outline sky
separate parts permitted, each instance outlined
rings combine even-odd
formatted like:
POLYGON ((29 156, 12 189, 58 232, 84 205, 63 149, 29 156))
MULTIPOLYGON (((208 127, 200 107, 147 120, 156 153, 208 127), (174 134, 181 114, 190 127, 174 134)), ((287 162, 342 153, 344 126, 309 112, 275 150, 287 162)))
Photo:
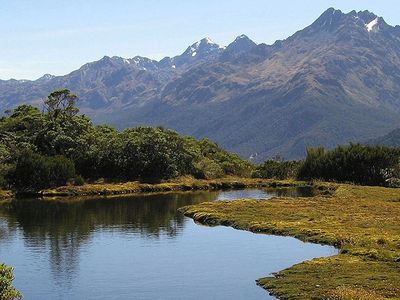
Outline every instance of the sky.
POLYGON ((165 56, 174 56, 180 54, 191 44, 207 36, 224 47, 241 34, 245 34, 258 43, 264 42, 270 44, 279 39, 284 39, 310 24, 330 6, 347 13, 352 10, 369 10, 384 18, 390 25, 400 25, 400 0, 394 0, 253 0, 104 0, 0 0, 0 79, 36 79, 47 73, 55 75, 64 75, 76 69, 88 62, 98 60, 105 55, 129 58, 139 55, 159 60, 165 56))

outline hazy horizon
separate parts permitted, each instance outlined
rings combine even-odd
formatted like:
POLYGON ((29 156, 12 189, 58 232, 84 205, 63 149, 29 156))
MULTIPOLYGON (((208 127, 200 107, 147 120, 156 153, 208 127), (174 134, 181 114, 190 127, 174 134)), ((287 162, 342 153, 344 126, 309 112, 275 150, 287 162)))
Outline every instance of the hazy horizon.
POLYGON ((2 3, 3 32, 0 33, 5 45, 0 49, 0 79, 5 80, 12 78, 34 80, 48 73, 59 76, 67 74, 88 62, 97 60, 104 56, 118 56, 129 58, 139 55, 158 60, 166 56, 180 55, 189 45, 205 37, 209 37, 218 44, 225 46, 244 33, 257 43, 271 44, 277 40, 284 39, 310 24, 330 6, 347 13, 352 10, 369 10, 382 17, 391 25, 400 24, 400 13, 393 9, 396 0, 390 0, 378 2, 369 0, 361 2, 339 0, 322 2, 314 0, 303 1, 299 3, 287 0, 283 0, 278 3, 266 3, 260 0, 255 0, 250 3, 241 0, 213 2, 208 0, 201 3, 191 2, 180 3, 176 0, 165 2, 154 0, 143 3, 136 1, 126 2, 118 0, 112 2, 91 0, 84 3, 44 0, 39 2, 19 1, 15 3, 2 3))

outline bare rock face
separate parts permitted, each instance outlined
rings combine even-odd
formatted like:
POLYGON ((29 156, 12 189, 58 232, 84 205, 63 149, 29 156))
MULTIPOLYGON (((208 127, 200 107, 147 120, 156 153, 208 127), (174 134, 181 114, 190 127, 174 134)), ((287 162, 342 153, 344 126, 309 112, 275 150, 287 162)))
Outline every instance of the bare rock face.
POLYGON ((139 56, 129 59, 118 57, 105 57, 98 61, 87 64, 67 75, 55 77, 48 74, 35 81, 20 81, 16 80, 0 81, 0 105, 4 110, 22 103, 40 104, 40 100, 56 88, 68 88, 80 96, 80 106, 82 111, 94 118, 97 122, 109 122, 121 128, 138 125, 161 125, 198 137, 209 137, 228 149, 239 153, 246 158, 254 157, 259 161, 278 154, 288 158, 300 158, 304 156, 306 147, 322 145, 332 147, 340 143, 371 139, 384 134, 400 126, 400 26, 390 26, 383 19, 368 11, 344 13, 332 8, 322 14, 314 23, 284 40, 276 42, 272 45, 256 44, 243 34, 225 48, 206 38, 188 47, 181 55, 156 61, 139 56))

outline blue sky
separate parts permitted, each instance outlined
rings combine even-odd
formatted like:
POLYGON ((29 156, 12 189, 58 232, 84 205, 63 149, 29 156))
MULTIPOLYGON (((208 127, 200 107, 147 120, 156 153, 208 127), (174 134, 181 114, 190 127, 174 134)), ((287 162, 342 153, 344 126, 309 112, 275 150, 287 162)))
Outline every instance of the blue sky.
POLYGON ((368 9, 383 17, 391 25, 400 25, 400 0, 278 0, 274 1, 260 0, 168 0, 114 0, 110 1, 96 0, 29 0, 0 0, 0 37, 1 41, 0 54, 0 79, 35 79, 46 73, 57 75, 66 74, 87 62, 97 60, 105 55, 114 56, 131 57, 138 55, 159 59, 165 56, 174 56, 184 51, 187 46, 200 39, 207 36, 219 44, 226 45, 243 32, 257 42, 273 43, 276 39, 283 39, 313 22, 327 8, 334 7, 345 12, 368 9))

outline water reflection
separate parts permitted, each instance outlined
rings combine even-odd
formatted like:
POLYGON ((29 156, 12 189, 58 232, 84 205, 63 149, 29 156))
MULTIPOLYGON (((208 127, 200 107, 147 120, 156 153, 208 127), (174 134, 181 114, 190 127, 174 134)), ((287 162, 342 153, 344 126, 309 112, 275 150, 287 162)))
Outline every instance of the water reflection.
POLYGON ((309 188, 300 188, 294 189, 283 188, 260 190, 256 189, 225 191, 206 191, 171 193, 163 193, 106 198, 56 199, 45 200, 39 199, 25 200, 17 200, 0 207, 0 238, 5 238, 18 228, 22 230, 27 245, 34 248, 46 247, 49 239, 51 248, 55 248, 56 254, 60 249, 75 248, 86 240, 90 238, 91 233, 100 228, 114 229, 139 234, 145 238, 156 238, 161 234, 166 234, 172 237, 178 234, 182 227, 184 216, 176 212, 178 208, 187 205, 191 205, 207 201, 224 200, 231 200, 244 198, 259 199, 269 199, 274 196, 287 196, 291 197, 312 196, 314 192, 309 188))
POLYGON ((25 236, 30 237, 30 242, 37 243, 33 246, 44 245, 45 237, 63 237, 60 241, 64 240, 69 241, 72 237, 81 240, 87 239, 92 231, 100 227, 113 228, 120 230, 137 232, 149 238, 156 237, 162 232, 166 233, 172 236, 176 234, 183 220, 183 216, 177 213, 177 208, 206 201, 212 201, 216 199, 216 193, 199 192, 197 193, 176 193, 139 196, 70 200, 66 199, 56 200, 15 200, 5 206, 0 213, 8 223, 22 228, 25 236))
POLYGON ((267 200, 273 197, 310 197, 316 195, 317 191, 311 187, 305 186, 306 187, 290 188, 270 188, 261 190, 259 189, 232 190, 224 191, 218 193, 217 200, 233 200, 247 198, 245 199, 267 200))
POLYGON ((199 203, 205 201, 214 201, 217 197, 218 192, 196 192, 192 193, 170 193, 139 196, 87 199, 81 199, 41 200, 37 199, 27 200, 15 200, 0 209, 1 226, 2 238, 11 237, 20 228, 26 247, 38 251, 48 251, 52 270, 54 275, 60 274, 72 276, 78 265, 80 248, 91 238, 92 233, 104 229, 137 234, 144 238, 158 238, 162 233, 174 238, 182 229, 184 216, 176 212, 179 207, 199 203))
POLYGON ((290 188, 275 188, 265 189, 265 192, 268 193, 274 197, 311 197, 316 196, 319 192, 319 191, 310 186, 302 186, 304 187, 290 188))

